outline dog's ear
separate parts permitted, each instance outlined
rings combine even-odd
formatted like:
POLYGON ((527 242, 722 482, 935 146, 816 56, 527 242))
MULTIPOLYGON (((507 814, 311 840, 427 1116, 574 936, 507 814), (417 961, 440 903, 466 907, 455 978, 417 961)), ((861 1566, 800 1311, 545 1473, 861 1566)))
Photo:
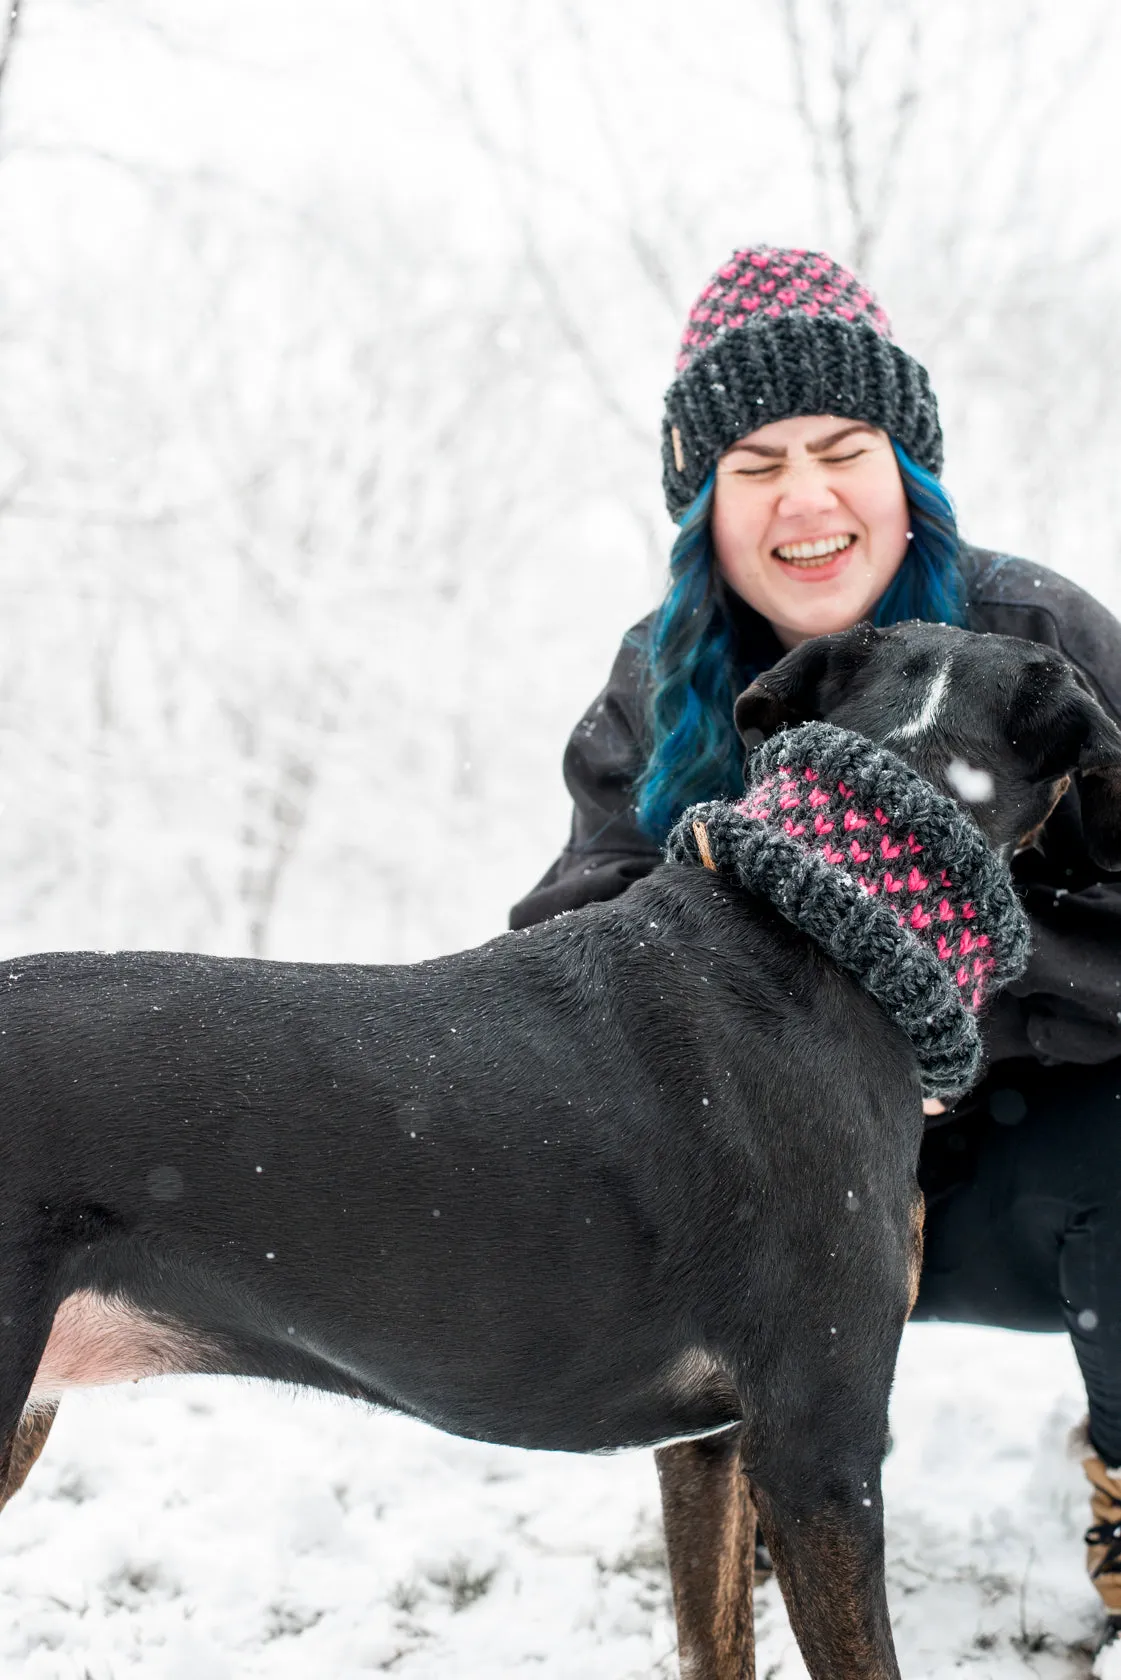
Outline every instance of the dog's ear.
POLYGON ((1092 858, 1100 867, 1112 871, 1121 871, 1121 762, 1109 768, 1087 770, 1080 778, 1080 798, 1083 827, 1087 848, 1092 858))
POLYGON ((842 678, 864 665, 871 647, 882 633, 864 622, 847 631, 813 638, 798 645, 772 668, 761 674, 735 701, 734 724, 749 751, 780 730, 821 717, 822 693, 827 680, 842 678))
POLYGON ((780 730, 807 721, 816 714, 815 702, 828 665, 829 648, 824 644, 834 638, 820 637, 802 643, 772 668, 759 676, 736 699, 734 713, 735 726, 746 747, 750 749, 780 730))
POLYGON ((1034 747, 1037 779, 1050 780, 1077 773, 1084 838, 1091 857, 1100 867, 1113 871, 1121 870, 1121 727, 1106 713, 1080 672, 1068 665, 1065 670, 1049 661, 1028 667, 1023 676, 1016 712, 1017 736, 1034 747))

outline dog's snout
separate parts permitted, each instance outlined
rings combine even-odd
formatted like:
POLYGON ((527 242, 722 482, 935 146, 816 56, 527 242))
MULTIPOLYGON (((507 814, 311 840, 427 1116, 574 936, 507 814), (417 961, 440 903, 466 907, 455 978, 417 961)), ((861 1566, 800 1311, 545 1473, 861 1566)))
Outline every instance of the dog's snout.
POLYGON ((736 702, 735 723, 749 751, 775 732, 818 718, 857 732, 890 749, 969 813, 994 847, 1006 855, 1036 840, 1066 790, 1063 777, 1077 776, 1087 850, 1103 868, 1121 869, 1121 730, 1103 708, 1083 674, 1057 650, 1018 638, 914 621, 880 630, 868 625, 806 641, 752 683, 736 702))

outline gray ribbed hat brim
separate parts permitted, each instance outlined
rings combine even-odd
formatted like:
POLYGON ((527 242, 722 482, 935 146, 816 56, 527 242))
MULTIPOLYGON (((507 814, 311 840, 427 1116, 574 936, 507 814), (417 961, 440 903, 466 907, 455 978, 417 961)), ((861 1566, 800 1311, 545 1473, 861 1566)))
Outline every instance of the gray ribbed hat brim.
POLYGON ((698 493, 710 469, 734 442, 765 424, 802 415, 828 414, 867 422, 888 432, 914 461, 936 475, 942 471, 943 446, 936 402, 925 367, 866 322, 825 315, 813 318, 794 312, 773 319, 756 317, 743 326, 726 331, 698 354, 667 390, 663 423, 663 485, 671 517, 678 519, 698 493), (684 465, 682 471, 675 458, 673 432, 676 428, 684 465))

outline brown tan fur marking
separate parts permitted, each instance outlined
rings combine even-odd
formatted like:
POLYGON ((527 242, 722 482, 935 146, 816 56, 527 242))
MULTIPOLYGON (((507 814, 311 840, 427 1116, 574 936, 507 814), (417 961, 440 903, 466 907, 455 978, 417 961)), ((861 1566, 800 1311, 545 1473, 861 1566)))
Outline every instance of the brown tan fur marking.
POLYGON ((908 1317, 913 1312, 920 1285, 924 1246, 924 1231, 925 1199, 920 1189, 911 1208, 911 1240, 908 1267, 909 1288, 908 1297, 908 1317))
POLYGON ((763 1497, 759 1498, 760 1512, 791 1624, 810 1675, 858 1677, 862 1680, 899 1680, 899 1672, 884 1637, 888 1625, 886 1595, 879 1593, 870 1598, 868 1587, 869 1557, 854 1546, 852 1534, 825 1515, 791 1524, 782 1522, 763 1497))
POLYGON ((1044 828, 1060 801, 1071 785, 1071 777, 1065 774, 1055 785, 1052 801, 1044 817, 1026 834, 1017 843, 1017 851, 1029 848, 1035 845, 1044 828))
POLYGON ((656 1451, 676 1620, 682 1680, 754 1680, 753 1574, 756 1514, 741 1460, 741 1431, 715 1441, 679 1443, 656 1451))
POLYGON ((18 1492, 42 1450, 58 1410, 58 1401, 40 1404, 24 1412, 14 1436, 8 1473, 0 1497, 0 1510, 18 1492))

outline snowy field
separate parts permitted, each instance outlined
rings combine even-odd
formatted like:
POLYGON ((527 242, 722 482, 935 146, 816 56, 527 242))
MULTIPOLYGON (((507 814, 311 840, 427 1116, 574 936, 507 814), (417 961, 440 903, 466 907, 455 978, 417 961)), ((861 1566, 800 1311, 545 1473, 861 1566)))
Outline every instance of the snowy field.
MULTIPOLYGON (((676 1676, 675 1650, 652 1455, 588 1459, 477 1446, 334 1399, 296 1396, 228 1381, 180 1379, 67 1398, 39 1465, 0 1523, 0 1673, 28 1680, 350 1680, 384 1671, 408 1680, 477 1680, 532 1675, 544 1680, 635 1680, 676 1676)), ((1077 1375, 1065 1339, 924 1324, 906 1332, 892 1415, 895 1445, 885 1470, 889 1594, 905 1679, 1060 1680, 1089 1673, 1096 1600, 1082 1573, 1080 1537, 1087 1507, 1080 1469, 1066 1458, 1066 1435, 1081 1413, 1077 1375)), ((758 1594, 759 1680, 801 1680, 804 1675, 774 1583, 758 1594)))

